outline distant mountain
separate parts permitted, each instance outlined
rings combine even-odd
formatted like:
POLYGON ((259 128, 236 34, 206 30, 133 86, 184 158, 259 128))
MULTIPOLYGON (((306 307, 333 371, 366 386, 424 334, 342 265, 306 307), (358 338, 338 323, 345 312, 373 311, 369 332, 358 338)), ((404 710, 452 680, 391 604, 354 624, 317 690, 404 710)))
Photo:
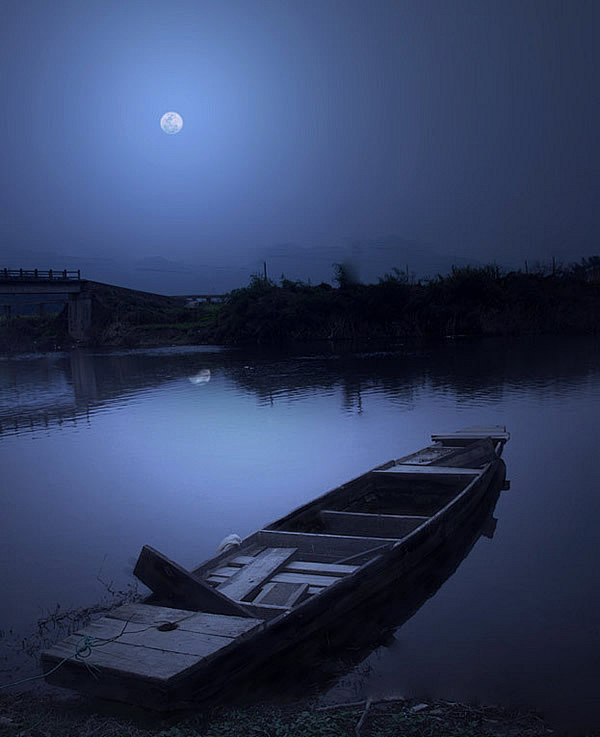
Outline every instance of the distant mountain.
POLYGON ((404 272, 408 268, 409 276, 415 279, 447 273, 453 265, 478 264, 474 260, 448 254, 435 246, 390 235, 374 239, 349 242, 341 245, 305 246, 295 243, 282 243, 263 248, 253 247, 228 258, 236 263, 218 263, 218 252, 212 254, 213 263, 192 263, 162 256, 147 256, 139 258, 80 255, 64 250, 35 250, 19 246, 3 248, 0 252, 0 268, 80 269, 83 278, 139 290, 169 295, 203 293, 224 293, 248 284, 251 274, 263 274, 263 261, 267 266, 268 276, 278 282, 282 275, 291 280, 309 281, 314 284, 333 281, 334 263, 344 263, 352 266, 359 279, 365 283, 374 282, 395 267, 404 272))

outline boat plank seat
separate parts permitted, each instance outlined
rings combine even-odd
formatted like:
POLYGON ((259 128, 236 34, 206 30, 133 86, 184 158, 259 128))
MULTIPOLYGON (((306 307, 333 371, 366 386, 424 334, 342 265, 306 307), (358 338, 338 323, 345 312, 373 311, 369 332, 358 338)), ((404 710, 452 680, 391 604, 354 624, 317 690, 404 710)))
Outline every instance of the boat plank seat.
POLYGON ((503 426, 498 427, 482 428, 476 428, 447 433, 432 434, 432 441, 436 442, 440 442, 446 445, 465 445, 477 440, 481 440, 490 438, 494 441, 506 442, 510 439, 510 435, 503 426))
MULTIPOLYGON (((263 529, 254 534, 257 543, 283 546, 294 546, 298 551, 297 558, 320 562, 346 562, 346 558, 359 558, 359 554, 368 553, 374 549, 394 545, 398 541, 393 538, 381 538, 358 536, 296 532, 280 530, 263 529)), ((363 561, 359 559, 351 562, 358 564, 363 561)))
POLYGON ((339 511, 333 510, 321 510, 320 516, 326 530, 334 533, 365 536, 374 536, 400 539, 425 522, 430 517, 426 516, 419 516, 361 513, 339 511))
POLYGON ((296 554, 296 548, 292 547, 277 548, 273 547, 262 551, 250 562, 235 571, 232 576, 217 586, 217 591, 236 601, 251 597, 263 584, 289 561, 296 554))
POLYGON ((381 474, 396 474, 426 476, 461 475, 465 476, 481 474, 481 469, 475 468, 463 468, 451 466, 414 464, 400 463, 385 469, 376 470, 372 473, 381 474))
MULTIPOLYGON (((299 572, 289 571, 285 569, 273 574, 268 580, 270 582, 297 583, 305 583, 311 586, 325 587, 334 583, 342 577, 341 575, 325 575, 306 572, 299 572)), ((217 583, 219 588, 227 581, 231 580, 241 569, 229 566, 223 566, 213 571, 206 580, 210 583, 217 583)), ((254 590, 244 596, 249 599, 254 590)))
MULTIPOLYGON (((311 561, 290 560, 285 566, 284 570, 287 572, 303 572, 329 575, 346 575, 355 571, 359 566, 347 565, 343 565, 332 563, 322 563, 311 561)), ((234 558, 228 562, 228 566, 242 566, 252 561, 253 556, 247 556, 241 555, 234 558)))

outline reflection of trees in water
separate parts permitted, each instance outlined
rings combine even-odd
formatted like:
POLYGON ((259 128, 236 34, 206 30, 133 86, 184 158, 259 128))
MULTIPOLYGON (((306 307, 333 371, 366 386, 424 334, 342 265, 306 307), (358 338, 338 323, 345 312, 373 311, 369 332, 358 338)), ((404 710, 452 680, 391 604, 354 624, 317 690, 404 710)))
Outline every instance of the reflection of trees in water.
POLYGON ((200 351, 170 353, 161 351, 145 352, 95 353, 78 349, 69 354, 56 354, 0 361, 0 433, 16 433, 60 426, 64 423, 75 424, 83 420, 88 421, 99 408, 154 387, 194 374, 214 361, 219 354, 200 351))
POLYGON ((261 403, 272 404, 341 392, 342 409, 349 413, 361 413, 366 396, 374 393, 385 396, 397 406, 413 408, 424 391, 445 392, 467 401, 480 397, 488 401, 501 400, 506 392, 564 394, 589 377, 597 378, 600 355, 600 341, 587 337, 535 338, 473 339, 404 346, 395 351, 345 352, 324 351, 318 355, 298 355, 255 351, 212 351, 200 348, 102 353, 81 350, 66 354, 0 361, 0 432, 11 433, 90 418, 99 407, 149 389, 195 375, 201 370, 224 375, 246 393, 256 396, 261 403))

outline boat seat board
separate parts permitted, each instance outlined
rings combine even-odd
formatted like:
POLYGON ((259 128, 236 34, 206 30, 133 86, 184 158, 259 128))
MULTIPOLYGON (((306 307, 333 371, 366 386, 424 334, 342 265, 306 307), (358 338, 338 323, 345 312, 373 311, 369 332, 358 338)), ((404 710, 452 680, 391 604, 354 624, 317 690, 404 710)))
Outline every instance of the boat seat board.
POLYGON ((253 561, 240 568, 229 578, 218 586, 216 589, 230 598, 238 601, 250 596, 293 557, 296 552, 296 548, 268 548, 254 557, 253 561))
POLYGON ((403 464, 397 464, 386 469, 376 470, 372 473, 381 474, 400 474, 426 476, 449 475, 478 475, 482 473, 481 469, 473 468, 462 468, 450 466, 413 464, 401 463, 403 464))
POLYGON ((481 430, 463 431, 448 433, 432 434, 432 441, 451 444, 456 441, 464 443, 490 438, 493 440, 507 442, 510 438, 510 434, 500 429, 481 430))
POLYGON ((310 561, 323 562, 334 562, 362 552, 366 552, 378 546, 397 543, 394 538, 383 538, 296 532, 280 530, 260 530, 252 537, 262 544, 269 544, 282 546, 286 545, 293 546, 298 550, 298 557, 309 557, 310 561))
MULTIPOLYGON (((154 622, 150 624, 122 620, 111 617, 104 617, 81 628, 75 633, 42 653, 42 660, 46 666, 70 656, 74 656, 84 637, 92 638, 91 653, 83 660, 70 659, 70 665, 80 665, 82 670, 87 671, 86 664, 117 671, 124 675, 140 676, 153 681, 166 681, 237 641, 240 634, 249 634, 264 625, 261 619, 237 618, 237 626, 243 631, 227 636, 206 633, 210 616, 203 613, 196 615, 192 615, 181 621, 176 629, 165 631, 159 630, 154 622)), ((214 626, 218 631, 223 632, 221 620, 214 626)), ((230 619, 216 615, 219 620, 230 619)))
MULTIPOLYGON (((355 571, 359 566, 347 565, 343 565, 332 563, 322 563, 311 561, 306 561, 292 560, 286 563, 284 570, 287 572, 302 572, 329 575, 346 575, 355 571)), ((245 556, 237 556, 228 562, 228 566, 241 566, 252 561, 252 556, 245 556)))
POLYGON ((335 533, 354 535, 374 536, 400 539, 425 522, 429 518, 425 516, 416 516, 360 513, 331 510, 321 510, 320 516, 326 530, 335 533))
POLYGON ((241 605, 232 601, 222 593, 212 588, 196 578, 189 572, 150 546, 143 546, 134 570, 134 575, 159 596, 168 598, 187 608, 217 614, 249 617, 250 615, 241 605))
POLYGON ((230 638, 237 637, 255 631, 262 622, 250 618, 184 610, 139 603, 133 603, 123 605, 107 613, 105 617, 121 621, 121 627, 124 623, 128 623, 128 629, 134 629, 133 625, 153 625, 157 627, 167 623, 177 623, 180 629, 188 631, 230 638))
MULTIPOLYGON (((339 580, 341 576, 322 575, 283 570, 272 575, 269 579, 270 582, 297 583, 305 583, 311 586, 326 587, 339 580)), ((209 576, 207 580, 212 583, 217 583, 221 585, 230 580, 240 570, 233 567, 224 566, 214 570, 209 576)), ((249 599, 251 594, 246 595, 249 599)))

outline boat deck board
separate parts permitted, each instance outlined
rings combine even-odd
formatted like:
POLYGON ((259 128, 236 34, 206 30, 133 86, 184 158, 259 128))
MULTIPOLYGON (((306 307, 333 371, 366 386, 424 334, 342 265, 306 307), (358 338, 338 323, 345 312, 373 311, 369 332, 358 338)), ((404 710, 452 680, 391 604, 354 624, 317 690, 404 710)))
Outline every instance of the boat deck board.
MULTIPOLYGON (((299 561, 293 560, 286 563, 284 570, 290 572, 303 572, 330 575, 345 575, 354 572, 358 566, 329 563, 322 563, 311 561, 299 561)), ((251 556, 240 555, 233 558, 227 565, 234 566, 244 565, 252 560, 251 556)))
POLYGON ((400 463, 386 469, 376 470, 373 473, 380 474, 399 474, 432 476, 441 475, 477 475, 481 473, 481 469, 471 468, 462 468, 443 466, 439 465, 435 466, 418 464, 400 463))
POLYGON ((299 553, 317 562, 335 562, 360 553, 366 553, 378 546, 397 543, 397 538, 377 538, 358 536, 295 532, 280 530, 265 529, 255 533, 257 541, 263 544, 296 547, 299 553))
POLYGON ((243 567, 235 570, 232 576, 218 586, 220 592, 235 600, 241 600, 248 597, 273 575, 276 571, 283 567, 288 560, 293 557, 296 552, 296 548, 268 548, 256 556, 247 564, 243 567))
MULTIPOLYGON (((291 583, 304 583, 310 586, 325 587, 335 583, 342 576, 323 575, 289 571, 283 570, 283 571, 273 574, 265 584, 272 582, 291 583)), ((239 569, 227 566, 222 566, 211 573, 207 580, 213 583, 219 583, 221 587, 236 575, 239 569)), ((245 596, 251 597, 251 594, 245 594, 245 596)))
POLYGON ((177 610, 140 604, 135 604, 90 623, 43 653, 44 666, 51 666, 70 656, 69 665, 80 668, 83 673, 93 666, 119 673, 123 677, 134 676, 153 681, 166 681, 238 641, 241 636, 246 636, 263 626, 263 620, 177 610), (91 650, 87 657, 80 659, 75 658, 76 650, 86 644, 85 637, 90 638, 91 650), (161 620, 179 623, 176 629, 162 631, 157 628, 161 620), (149 609, 155 609, 157 613, 150 613, 149 609))

